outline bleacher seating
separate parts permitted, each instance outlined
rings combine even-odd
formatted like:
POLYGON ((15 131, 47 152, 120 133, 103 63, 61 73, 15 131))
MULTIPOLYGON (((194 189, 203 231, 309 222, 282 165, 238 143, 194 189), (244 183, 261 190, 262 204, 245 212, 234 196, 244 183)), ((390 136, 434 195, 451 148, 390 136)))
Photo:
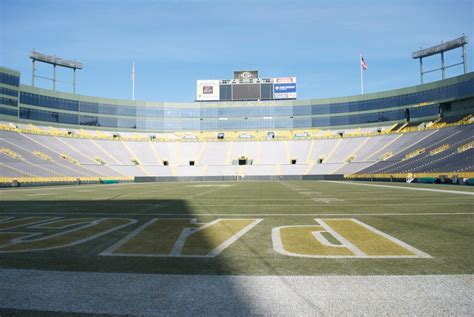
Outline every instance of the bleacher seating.
POLYGON ((372 129, 354 129, 341 135, 338 131, 311 131, 304 136, 295 136, 294 131, 281 132, 276 135, 286 135, 285 139, 266 139, 265 133, 256 133, 250 138, 239 138, 240 132, 227 135, 225 140, 209 139, 210 133, 205 133, 196 138, 183 138, 175 133, 171 139, 154 138, 129 134, 116 137, 103 132, 98 133, 82 131, 71 133, 55 128, 46 128, 31 126, 15 127, 8 124, 0 124, 0 178, 43 177, 57 178, 116 177, 128 178, 136 176, 231 176, 272 175, 363 174, 459 172, 473 172, 474 150, 472 146, 474 131, 471 117, 464 117, 456 124, 441 125, 437 122, 419 127, 411 132, 398 132, 402 126, 387 127, 385 132, 376 132, 372 129), (238 166, 239 160, 246 159, 251 165, 238 166))

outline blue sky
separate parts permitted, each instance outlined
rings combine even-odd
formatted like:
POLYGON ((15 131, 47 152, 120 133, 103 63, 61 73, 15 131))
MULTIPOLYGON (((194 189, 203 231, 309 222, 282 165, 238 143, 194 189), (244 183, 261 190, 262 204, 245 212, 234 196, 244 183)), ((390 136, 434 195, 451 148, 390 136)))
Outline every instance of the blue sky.
MULTIPOLYGON (((419 83, 418 61, 411 59, 411 53, 421 47, 427 47, 458 37, 464 32, 473 41, 474 4, 472 0, 428 1, 237 1, 164 1, 52 0, 0 0, 0 65, 21 71, 23 84, 31 84, 31 63, 28 57, 30 49, 84 62, 85 68, 78 72, 78 93, 104 97, 131 99, 131 62, 136 62, 136 99, 152 101, 193 101, 195 97, 195 80, 200 79, 230 79, 236 69, 258 69, 262 77, 296 76, 298 81, 298 99, 321 98, 360 94, 359 67, 359 54, 362 53, 370 69, 364 72, 366 93, 411 86, 419 83)), ((461 62, 461 49, 446 53, 447 63, 461 62)), ((425 59, 426 68, 439 67, 439 56, 425 59)), ((473 44, 468 44, 468 71, 473 69, 473 44)), ((39 75, 51 76, 51 67, 45 65, 36 67, 39 75)), ((58 71, 59 80, 71 80, 70 70, 58 71)), ((462 73, 462 67, 455 67, 446 72, 450 76, 462 73)), ((440 72, 425 76, 427 81, 440 79, 440 72)), ((49 88, 52 83, 38 79, 38 86, 49 88)), ((58 90, 69 91, 71 87, 59 83, 58 90)))

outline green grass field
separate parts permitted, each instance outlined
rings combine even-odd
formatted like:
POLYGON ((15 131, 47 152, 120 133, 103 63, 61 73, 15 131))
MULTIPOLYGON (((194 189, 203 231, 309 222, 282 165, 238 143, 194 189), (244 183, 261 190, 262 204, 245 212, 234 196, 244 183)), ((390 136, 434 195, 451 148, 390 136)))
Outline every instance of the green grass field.
POLYGON ((474 189, 470 187, 410 184, 296 181, 290 182, 149 183, 145 184, 93 185, 12 189, 0 190, 0 267, 68 271, 246 275, 398 275, 433 274, 474 274, 474 254, 471 249, 474 242, 474 189), (277 230, 284 249, 295 254, 291 256, 276 251, 274 234, 277 230), (345 240, 364 252, 365 256, 353 256, 345 240), (330 219, 354 219, 377 230, 373 232, 352 221, 335 221, 330 219), (404 256, 413 254, 407 245, 428 256, 404 256), (223 218, 215 226, 205 227, 199 223, 209 223, 223 218), (329 225, 336 233, 321 228, 322 223, 329 225), (314 236, 314 231, 322 231, 319 238, 314 236), (422 191, 414 189, 433 189, 437 191, 422 191), (188 221, 195 217, 197 224, 188 221), (59 222, 40 225, 54 220, 59 222))

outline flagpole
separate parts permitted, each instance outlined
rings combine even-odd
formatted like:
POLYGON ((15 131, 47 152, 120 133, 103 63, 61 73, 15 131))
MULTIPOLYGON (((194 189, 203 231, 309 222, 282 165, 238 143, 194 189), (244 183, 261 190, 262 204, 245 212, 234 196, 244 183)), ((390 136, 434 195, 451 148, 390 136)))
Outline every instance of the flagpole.
POLYGON ((360 54, 359 62, 360 68, 360 73, 361 89, 361 94, 364 94, 363 81, 363 76, 362 59, 362 55, 360 54))
POLYGON ((135 69, 135 64, 136 63, 132 62, 132 98, 133 102, 135 99, 135 74, 134 67, 135 69))

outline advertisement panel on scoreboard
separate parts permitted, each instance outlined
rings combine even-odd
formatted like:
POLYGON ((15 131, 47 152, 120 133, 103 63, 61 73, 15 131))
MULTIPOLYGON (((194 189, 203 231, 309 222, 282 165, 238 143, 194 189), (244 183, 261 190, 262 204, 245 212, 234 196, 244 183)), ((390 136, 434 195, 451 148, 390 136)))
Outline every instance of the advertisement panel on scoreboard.
POLYGON ((218 101, 220 98, 219 80, 197 80, 197 95, 196 99, 199 101, 218 101))
POLYGON ((276 99, 296 99, 297 95, 296 88, 296 78, 294 77, 286 77, 282 78, 274 78, 273 93, 273 98, 276 99))
POLYGON ((274 78, 273 81, 275 83, 296 83, 296 77, 283 77, 279 78, 274 78))

